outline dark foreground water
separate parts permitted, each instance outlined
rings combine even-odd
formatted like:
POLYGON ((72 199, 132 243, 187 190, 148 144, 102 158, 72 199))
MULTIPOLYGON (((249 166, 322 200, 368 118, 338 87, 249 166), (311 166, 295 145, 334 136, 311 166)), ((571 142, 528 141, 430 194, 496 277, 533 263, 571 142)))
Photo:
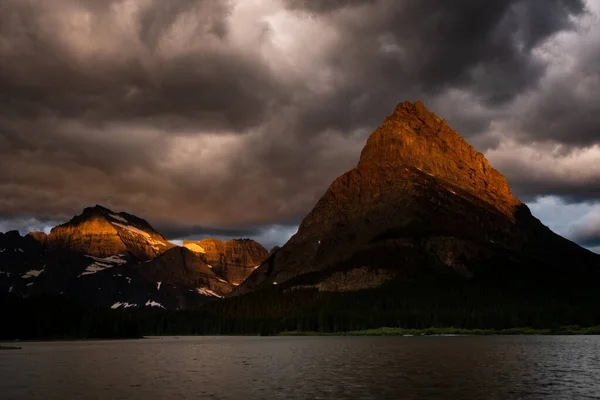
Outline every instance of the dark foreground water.
POLYGON ((7 399, 278 399, 600 399, 600 337, 522 337, 229 337, 159 338, 130 341, 111 341, 22 343, 23 350, 0 351, 0 399, 7 399))

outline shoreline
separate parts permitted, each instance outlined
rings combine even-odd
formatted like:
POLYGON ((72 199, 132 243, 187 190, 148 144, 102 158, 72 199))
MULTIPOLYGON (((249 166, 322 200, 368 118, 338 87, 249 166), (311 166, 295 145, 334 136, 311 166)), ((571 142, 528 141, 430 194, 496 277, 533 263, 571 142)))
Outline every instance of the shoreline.
POLYGON ((20 350, 23 348, 19 347, 13 346, 8 346, 0 345, 0 351, 5 350, 20 350))
POLYGON ((517 335, 542 336, 587 335, 600 335, 600 326, 595 326, 584 328, 576 326, 564 326, 566 327, 537 329, 526 327, 522 328, 496 329, 471 329, 449 328, 431 328, 421 329, 393 328, 385 327, 374 329, 370 329, 341 332, 292 331, 284 331, 275 335, 280 336, 369 336, 373 337, 380 336, 401 336, 405 337, 420 336, 513 336, 517 335))
POLYGON ((448 337, 459 336, 515 336, 519 335, 532 336, 561 336, 572 335, 583 336, 600 335, 600 326, 585 327, 573 326, 566 326, 557 328, 536 329, 527 327, 522 328, 496 329, 472 329, 450 328, 433 328, 419 329, 383 327, 375 329, 333 332, 301 331, 285 331, 267 334, 256 333, 238 334, 231 334, 163 335, 154 335, 150 334, 139 337, 109 338, 73 338, 10 340, 0 340, 0 350, 10 350, 23 349, 18 344, 42 342, 82 342, 105 341, 144 340, 159 340, 165 338, 174 339, 196 337, 277 337, 326 336, 339 337, 343 336, 356 337, 393 337, 405 337, 444 336, 448 337))

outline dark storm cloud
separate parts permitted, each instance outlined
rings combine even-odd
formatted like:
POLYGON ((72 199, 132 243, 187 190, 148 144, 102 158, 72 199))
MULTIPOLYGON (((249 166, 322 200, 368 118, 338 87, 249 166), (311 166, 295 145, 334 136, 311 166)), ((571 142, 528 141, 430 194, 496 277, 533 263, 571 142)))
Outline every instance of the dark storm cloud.
POLYGON ((3 12, 0 18, 0 36, 8 45, 2 51, 4 61, 0 66, 0 99, 4 113, 18 114, 28 118, 50 114, 62 118, 74 118, 90 124, 103 124, 109 121, 136 121, 140 124, 161 125, 170 130, 198 128, 243 130, 260 123, 270 102, 282 101, 283 94, 266 67, 253 57, 228 49, 227 38, 227 1, 155 1, 141 11, 138 20, 139 44, 128 37, 121 52, 112 51, 108 46, 123 45, 119 43, 102 42, 114 29, 115 12, 88 7, 90 3, 61 1, 66 13, 86 11, 90 31, 79 32, 75 29, 60 36, 65 21, 53 21, 51 12, 42 5, 27 1, 3 0, 3 12), (194 22, 190 37, 176 38, 173 46, 199 46, 198 50, 171 54, 167 57, 158 53, 159 41, 174 35, 169 30, 185 22, 185 17, 194 22), (82 50, 67 46, 68 40, 81 41, 82 50))
MULTIPOLYGON (((329 56, 330 62, 345 79, 340 88, 303 109, 302 126, 313 132, 330 127, 346 130, 361 125, 373 126, 381 121, 382 110, 391 110, 399 99, 423 98, 430 104, 441 93, 451 88, 461 88, 469 91, 481 101, 494 106, 509 102, 517 95, 535 86, 545 70, 545 65, 531 56, 532 47, 556 32, 573 26, 571 17, 584 13, 584 4, 581 0, 519 1, 500 0, 483 2, 466 0, 449 2, 440 0, 411 1, 342 1, 322 2, 316 1, 289 1, 288 5, 294 9, 307 11, 338 25, 343 33, 343 40, 329 56), (347 18, 345 14, 330 12, 340 8, 357 10, 357 18, 347 18)), ((477 132, 468 129, 469 124, 462 124, 456 127, 467 136, 477 132)), ((446 116, 451 123, 454 116, 446 116)))
MULTIPOLYGON (((92 1, 58 0, 52 3, 29 0, 0 0, 0 218, 13 221, 24 219, 62 220, 97 202, 116 211, 127 211, 149 220, 170 239, 209 234, 263 237, 270 242, 288 235, 325 190, 330 181, 355 164, 366 138, 401 101, 421 99, 469 139, 477 140, 496 117, 503 117, 527 93, 556 94, 535 99, 531 121, 515 116, 510 122, 524 130, 520 137, 544 138, 546 134, 569 143, 589 143, 597 123, 591 121, 598 103, 578 104, 589 95, 574 91, 572 83, 540 85, 548 74, 549 62, 536 54, 537 49, 559 32, 573 29, 586 12, 582 0, 408 1, 307 1, 258 2, 207 0, 92 1), (563 114, 573 133, 557 122, 550 128, 542 130, 543 122, 561 113, 560 106, 568 98, 579 112, 563 114), (473 102, 457 101, 457 93, 473 102)), ((513 178, 528 196, 551 192, 567 196, 582 193, 582 185, 533 176, 522 182, 513 178)), ((576 69, 593 77, 598 50, 576 69)), ((496 147, 502 140, 489 136, 480 150, 496 147)))
POLYGON ((296 9, 300 9, 320 13, 329 12, 349 7, 352 7, 362 5, 368 5, 374 3, 374 0, 284 0, 284 2, 289 8, 296 9))
POLYGON ((206 227, 199 226, 195 227, 182 227, 180 228, 166 225, 163 230, 161 226, 155 227, 162 234, 167 238, 176 242, 187 240, 199 240, 210 237, 225 240, 245 238, 249 238, 255 240, 263 245, 268 251, 276 245, 280 245, 295 233, 297 229, 297 224, 293 225, 286 225, 276 224, 274 225, 260 226, 232 229, 226 229, 206 227))
POLYGON ((541 179, 524 174, 520 171, 514 171, 509 168, 504 168, 507 175, 511 176, 512 190, 513 194, 525 202, 535 201, 538 197, 552 195, 557 196, 564 200, 567 204, 586 202, 590 201, 595 202, 600 199, 600 177, 584 182, 572 181, 556 179, 557 180, 541 179))
MULTIPOLYGON (((528 107, 516 122, 525 133, 525 139, 534 139, 538 137, 542 137, 575 146, 585 146, 600 142, 600 120, 597 115, 600 108, 600 98, 596 95, 600 89, 600 68, 590 71, 583 70, 572 73, 568 78, 545 89, 539 101, 535 103, 535 107, 528 107)), ((590 65, 600 65, 600 50, 595 58, 590 60, 590 65)))
MULTIPOLYGON (((166 2, 156 2, 153 7, 150 7, 142 11, 140 18, 140 25, 139 32, 140 38, 150 49, 155 49, 160 39, 164 36, 166 29, 172 26, 176 21, 178 16, 193 11, 199 2, 196 0, 173 0, 166 2)), ((224 39, 228 31, 226 19, 230 5, 229 1, 202 1, 201 3, 208 3, 208 9, 201 15, 202 21, 206 31, 214 34, 220 38, 224 39)))

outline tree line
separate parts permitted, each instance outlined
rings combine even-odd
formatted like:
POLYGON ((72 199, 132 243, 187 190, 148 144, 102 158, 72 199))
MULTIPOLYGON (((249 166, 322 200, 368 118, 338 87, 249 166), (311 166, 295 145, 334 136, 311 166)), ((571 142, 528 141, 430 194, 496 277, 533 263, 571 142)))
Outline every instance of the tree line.
POLYGON ((322 292, 315 288, 278 285, 243 296, 214 301, 198 308, 178 311, 115 310, 93 307, 79 300, 60 297, 51 297, 20 299, 7 295, 0 299, 6 314, 0 333, 0 339, 59 339, 140 337, 144 335, 179 335, 274 334, 285 331, 343 332, 388 327, 423 329, 434 327, 451 327, 465 329, 506 329, 524 327, 543 329, 569 325, 591 326, 600 325, 600 291, 592 290, 593 285, 565 277, 560 281, 550 279, 532 284, 530 278, 514 282, 514 277, 493 276, 491 280, 477 281, 464 279, 455 275, 436 274, 408 282, 391 282, 375 289, 346 292, 322 292))

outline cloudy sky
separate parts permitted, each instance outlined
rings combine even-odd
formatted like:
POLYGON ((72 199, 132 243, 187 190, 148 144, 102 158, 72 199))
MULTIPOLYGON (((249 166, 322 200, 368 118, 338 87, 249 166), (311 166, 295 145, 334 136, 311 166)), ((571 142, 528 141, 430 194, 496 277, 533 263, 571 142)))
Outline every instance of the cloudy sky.
POLYGON ((64 222, 87 206, 98 204, 144 217, 170 239, 211 235, 256 238, 269 246, 286 240, 336 176, 354 167, 366 139, 400 101, 420 99, 488 157, 493 166, 507 176, 515 194, 528 203, 535 215, 555 231, 599 252, 600 246, 600 0, 168 0, 0 0, 0 230, 19 229, 22 233, 64 222))

